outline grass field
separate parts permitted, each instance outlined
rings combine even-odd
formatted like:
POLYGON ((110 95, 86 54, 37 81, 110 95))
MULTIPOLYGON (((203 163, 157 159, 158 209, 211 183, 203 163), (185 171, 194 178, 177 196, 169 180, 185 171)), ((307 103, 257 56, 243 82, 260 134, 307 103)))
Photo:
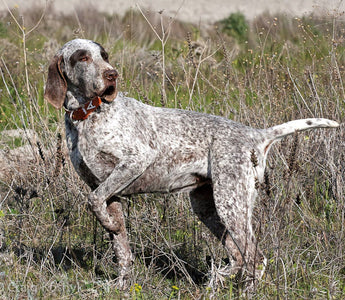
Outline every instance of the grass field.
MULTIPOLYGON (((133 269, 131 289, 121 292, 115 288, 116 263, 106 234, 87 207, 88 188, 76 175, 65 151, 63 113, 55 110, 43 100, 43 91, 49 62, 58 48, 71 39, 78 37, 92 39, 102 44, 109 52, 111 64, 120 72, 120 89, 143 102, 157 106, 175 107, 220 115, 251 126, 263 128, 294 119, 312 117, 326 117, 340 122, 344 119, 345 95, 343 80, 345 73, 345 21, 340 14, 297 18, 278 15, 263 15, 249 23, 238 13, 213 26, 197 26, 166 18, 164 14, 130 11, 123 18, 98 13, 86 8, 70 16, 62 16, 38 6, 20 16, 16 8, 0 15, 0 154, 6 164, 0 180, 0 299, 168 299, 235 299, 242 296, 234 278, 222 278, 218 286, 208 286, 211 275, 227 261, 222 247, 192 213, 187 194, 171 195, 161 194, 134 196, 124 202, 131 246, 136 258, 133 269), (19 135, 11 135, 9 130, 15 130, 19 135)), ((273 147, 268 160, 266 184, 260 187, 254 222, 260 245, 268 259, 268 268, 252 299, 345 299, 345 221, 344 182, 345 160, 344 127, 334 130, 320 130, 296 134, 273 147)))

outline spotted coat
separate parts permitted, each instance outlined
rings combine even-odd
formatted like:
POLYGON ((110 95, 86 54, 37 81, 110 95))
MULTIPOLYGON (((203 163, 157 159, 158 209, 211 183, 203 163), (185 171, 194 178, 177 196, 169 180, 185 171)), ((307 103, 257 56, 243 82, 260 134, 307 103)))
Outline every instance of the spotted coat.
POLYGON ((257 246, 251 223, 254 203, 257 195, 255 183, 263 178, 267 154, 273 143, 287 135, 303 130, 320 127, 337 127, 338 123, 325 119, 310 119, 293 121, 267 129, 254 129, 221 117, 191 111, 154 107, 144 104, 117 91, 116 81, 118 72, 108 63, 108 55, 101 45, 88 40, 76 39, 65 44, 57 53, 50 64, 45 93, 45 99, 57 108, 64 106, 67 110, 76 109, 97 96, 102 97, 103 104, 84 121, 73 121, 68 113, 65 118, 67 142, 72 162, 79 175, 92 189, 88 199, 93 211, 102 225, 110 232, 115 252, 118 258, 120 268, 119 285, 125 286, 132 260, 132 256, 127 237, 121 205, 117 197, 141 193, 166 192, 189 192, 193 209, 199 218, 224 245, 231 260, 231 272, 244 274, 253 279, 259 279, 263 273, 266 260, 262 252, 257 246), (258 162, 253 165, 253 154, 258 162))

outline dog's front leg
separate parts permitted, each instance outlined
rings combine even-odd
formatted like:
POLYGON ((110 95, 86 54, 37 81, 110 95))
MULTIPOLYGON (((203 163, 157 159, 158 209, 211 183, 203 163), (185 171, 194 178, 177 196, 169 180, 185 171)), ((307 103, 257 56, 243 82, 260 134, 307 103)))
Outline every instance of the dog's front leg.
POLYGON ((124 289, 128 287, 128 284, 133 257, 128 240, 122 208, 122 204, 116 196, 124 189, 139 177, 146 169, 146 167, 140 168, 135 168, 126 162, 126 163, 118 165, 115 168, 108 178, 89 194, 89 202, 92 210, 103 227, 109 232, 114 252, 118 262, 119 268, 119 275, 117 279, 117 284, 119 288, 124 289))
POLYGON ((113 196, 119 196, 123 190, 127 187, 143 174, 149 164, 145 164, 145 167, 138 168, 137 164, 133 165, 127 161, 116 166, 112 172, 105 181, 100 184, 96 189, 89 194, 89 203, 92 210, 103 227, 110 232, 116 234, 120 231, 121 223, 117 217, 111 216, 107 210, 107 201, 113 196))
POLYGON ((118 229, 117 234, 111 232, 109 233, 112 246, 114 253, 117 258, 119 269, 119 275, 117 281, 118 288, 123 289, 127 288, 129 286, 131 265, 132 265, 134 259, 132 254, 127 236, 124 217, 121 203, 117 197, 112 197, 107 203, 107 212, 109 213, 110 217, 117 225, 118 229))

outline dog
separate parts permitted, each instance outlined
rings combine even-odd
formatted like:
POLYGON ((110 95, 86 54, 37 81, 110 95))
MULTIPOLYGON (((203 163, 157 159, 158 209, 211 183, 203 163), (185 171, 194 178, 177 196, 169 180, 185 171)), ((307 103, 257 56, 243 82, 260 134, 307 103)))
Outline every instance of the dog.
POLYGON ((76 39, 65 44, 56 54, 49 65, 44 98, 57 109, 65 108, 66 138, 71 160, 77 173, 92 188, 88 200, 92 210, 101 224, 110 234, 119 266, 118 283, 120 287, 126 287, 133 258, 127 237, 124 217, 119 197, 142 193, 167 192, 189 192, 192 208, 199 218, 223 244, 230 258, 232 274, 243 274, 252 281, 259 280, 264 272, 266 259, 256 242, 252 227, 252 218, 253 208, 257 194, 256 183, 263 180, 267 155, 273 143, 296 132, 314 128, 338 128, 338 123, 332 120, 317 118, 296 120, 266 129, 255 129, 222 117, 190 111, 149 106, 126 96, 117 90, 118 72, 109 64, 107 51, 99 44, 90 40, 76 39))

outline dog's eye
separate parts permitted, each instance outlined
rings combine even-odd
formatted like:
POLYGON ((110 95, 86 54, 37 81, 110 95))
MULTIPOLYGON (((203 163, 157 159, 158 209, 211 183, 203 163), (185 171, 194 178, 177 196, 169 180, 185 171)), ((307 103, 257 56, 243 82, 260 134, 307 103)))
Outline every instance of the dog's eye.
POLYGON ((87 62, 89 59, 89 57, 85 55, 83 57, 82 55, 79 59, 79 61, 83 62, 87 62))

